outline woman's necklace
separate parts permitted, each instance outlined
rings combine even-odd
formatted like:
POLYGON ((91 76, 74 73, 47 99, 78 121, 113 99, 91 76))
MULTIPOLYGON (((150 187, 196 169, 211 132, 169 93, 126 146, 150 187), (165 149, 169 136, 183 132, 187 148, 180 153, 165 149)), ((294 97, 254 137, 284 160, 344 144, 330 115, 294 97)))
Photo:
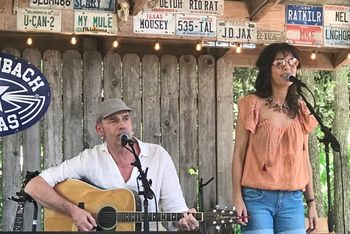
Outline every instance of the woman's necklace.
POLYGON ((272 98, 273 97, 269 97, 264 100, 266 100, 266 104, 264 104, 275 111, 280 112, 282 112, 288 114, 289 112, 289 108, 287 103, 286 102, 282 104, 279 104, 275 102, 272 98))

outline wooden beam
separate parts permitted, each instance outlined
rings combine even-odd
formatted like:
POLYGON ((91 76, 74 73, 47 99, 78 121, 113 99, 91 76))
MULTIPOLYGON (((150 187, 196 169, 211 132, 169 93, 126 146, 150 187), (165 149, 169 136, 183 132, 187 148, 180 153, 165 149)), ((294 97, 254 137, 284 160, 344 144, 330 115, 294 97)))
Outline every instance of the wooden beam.
POLYGON ((130 4, 130 15, 135 16, 139 13, 147 2, 149 0, 129 0, 130 4))
POLYGON ((257 22, 266 15, 269 11, 271 7, 279 3, 281 1, 279 0, 251 0, 253 1, 249 1, 250 15, 250 20, 256 22, 257 22))
POLYGON ((316 59, 313 60, 310 58, 312 51, 300 51, 300 57, 301 67, 304 69, 309 69, 328 70, 334 70, 334 65, 333 67, 332 59, 333 57, 331 53, 327 52, 318 52, 316 55, 316 59))
POLYGON ((345 50, 339 53, 335 54, 334 53, 333 64, 334 68, 337 69, 345 65, 349 65, 350 63, 350 58, 348 58, 349 54, 350 54, 350 50, 345 50))
POLYGON ((236 48, 230 48, 225 55, 226 58, 230 60, 235 67, 255 67, 255 64, 258 56, 261 52, 261 50, 260 48, 254 49, 242 49, 241 53, 236 53, 236 48))
MULTIPOLYGON (((334 67, 332 63, 332 59, 333 57, 331 53, 325 52, 321 52, 317 53, 317 57, 314 61, 310 59, 311 51, 300 51, 301 68, 305 69, 309 69, 328 70, 334 70, 334 67)), ((225 56, 233 61, 233 64, 238 67, 254 67, 257 59, 263 48, 264 47, 259 47, 255 49, 242 49, 242 53, 236 53, 234 48, 229 49, 225 55, 225 56)))

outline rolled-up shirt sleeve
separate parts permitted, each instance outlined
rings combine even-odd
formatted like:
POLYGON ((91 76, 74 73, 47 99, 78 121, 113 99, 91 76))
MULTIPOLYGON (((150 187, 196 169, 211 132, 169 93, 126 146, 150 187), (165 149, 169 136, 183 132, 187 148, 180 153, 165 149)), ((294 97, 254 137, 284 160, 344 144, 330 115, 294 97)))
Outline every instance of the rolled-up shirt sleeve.
POLYGON ((66 160, 58 166, 49 168, 41 172, 40 176, 52 187, 61 182, 67 179, 80 179, 82 178, 85 162, 84 157, 83 159, 82 154, 78 155, 78 156, 68 160, 66 160))
POLYGON ((177 172, 169 154, 166 151, 164 156, 166 160, 164 164, 164 169, 162 170, 163 176, 161 189, 160 196, 160 201, 162 202, 163 210, 167 212, 187 212, 188 208, 185 201, 180 184, 177 172))

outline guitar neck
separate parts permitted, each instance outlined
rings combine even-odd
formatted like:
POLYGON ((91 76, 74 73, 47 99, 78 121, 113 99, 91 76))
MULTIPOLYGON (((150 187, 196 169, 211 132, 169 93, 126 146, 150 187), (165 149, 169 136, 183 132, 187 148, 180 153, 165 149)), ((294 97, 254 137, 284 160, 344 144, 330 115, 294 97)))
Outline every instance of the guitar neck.
POLYGON ((19 232, 23 231, 23 220, 24 210, 25 202, 18 202, 17 205, 17 209, 15 219, 13 230, 14 231, 19 232))
MULTIPOLYGON (((179 221, 182 217, 183 219, 183 213, 148 213, 149 221, 166 221, 164 222, 179 221)), ((117 213, 117 221, 122 222, 143 222, 145 219, 145 214, 142 212, 121 212, 117 213)), ((194 218, 195 217, 197 221, 203 221, 203 213, 201 212, 196 212, 198 213, 193 213, 194 218)))

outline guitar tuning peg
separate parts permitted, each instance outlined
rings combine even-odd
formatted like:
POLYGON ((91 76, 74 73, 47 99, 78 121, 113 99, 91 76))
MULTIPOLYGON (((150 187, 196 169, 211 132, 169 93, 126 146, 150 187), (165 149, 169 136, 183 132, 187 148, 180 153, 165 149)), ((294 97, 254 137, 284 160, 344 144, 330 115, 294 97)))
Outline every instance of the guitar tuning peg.
POLYGON ((212 222, 213 226, 214 225, 218 223, 215 221, 212 222))
POLYGON ((236 209, 236 207, 234 205, 232 208, 232 211, 235 211, 236 209))
POLYGON ((225 206, 224 210, 227 210, 227 206, 225 206))
POLYGON ((219 205, 215 205, 215 209, 219 209, 220 206, 219 205))
POLYGON ((222 219, 221 224, 225 224, 225 221, 223 220, 222 219))
POLYGON ((233 223, 233 220, 231 219, 230 218, 229 223, 233 223))
POLYGON ((225 212, 225 210, 221 210, 221 213, 224 214, 225 212))
POLYGON ((218 224, 215 228, 218 230, 222 229, 221 228, 218 224))

